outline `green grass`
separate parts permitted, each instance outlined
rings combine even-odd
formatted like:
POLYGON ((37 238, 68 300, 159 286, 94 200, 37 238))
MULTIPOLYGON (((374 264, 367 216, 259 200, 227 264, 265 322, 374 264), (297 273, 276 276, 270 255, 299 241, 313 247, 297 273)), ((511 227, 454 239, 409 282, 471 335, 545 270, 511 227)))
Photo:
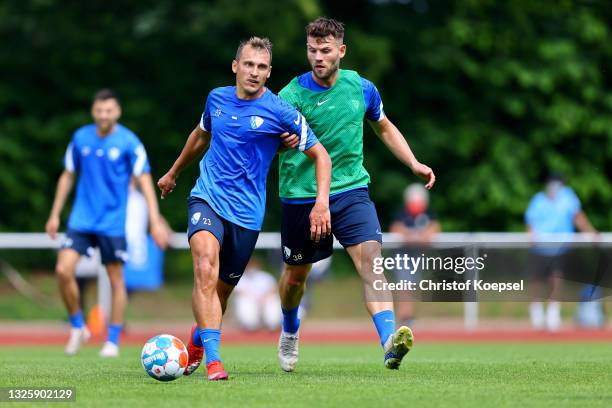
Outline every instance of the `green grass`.
MULTIPOLYGON (((277 366, 274 346, 227 346, 222 348, 222 355, 231 377, 229 382, 207 383, 202 371, 170 383, 160 383, 148 377, 140 366, 139 349, 125 347, 119 360, 104 360, 97 357, 97 348, 88 347, 76 358, 63 357, 61 347, 25 348, 3 348, 0 352, 3 374, 0 378, 0 386, 74 386, 77 390, 77 406, 108 407, 190 406, 211 407, 298 407, 326 406, 343 407, 466 407, 595 406, 612 407, 612 346, 605 344, 577 344, 449 344, 417 345, 400 371, 387 371, 382 365, 380 349, 375 346, 343 346, 303 345, 298 370, 292 374, 282 373, 277 366)), ((53 406, 76 406, 72 402, 53 406)))

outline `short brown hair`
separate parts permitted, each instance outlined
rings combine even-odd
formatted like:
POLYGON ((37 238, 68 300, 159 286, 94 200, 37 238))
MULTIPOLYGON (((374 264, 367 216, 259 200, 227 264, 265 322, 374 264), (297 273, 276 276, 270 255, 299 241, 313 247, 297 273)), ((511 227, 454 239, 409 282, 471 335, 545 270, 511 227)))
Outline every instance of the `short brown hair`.
POLYGON ((120 99, 117 93, 111 89, 108 88, 104 88, 97 91, 94 95, 92 99, 92 104, 96 102, 97 101, 104 101, 110 99, 114 99, 120 106, 120 99))
POLYGON ((324 38, 330 35, 334 37, 337 40, 341 42, 343 41, 344 33, 344 25, 342 22, 332 19, 324 17, 319 17, 314 21, 310 23, 306 26, 306 30, 307 36, 317 38, 324 38))
POLYGON ((253 48, 261 50, 265 50, 269 53, 270 57, 270 64, 272 61, 272 42, 267 38, 262 38, 254 36, 247 40, 240 42, 236 54, 235 59, 237 62, 240 58, 243 48, 248 45, 253 48))

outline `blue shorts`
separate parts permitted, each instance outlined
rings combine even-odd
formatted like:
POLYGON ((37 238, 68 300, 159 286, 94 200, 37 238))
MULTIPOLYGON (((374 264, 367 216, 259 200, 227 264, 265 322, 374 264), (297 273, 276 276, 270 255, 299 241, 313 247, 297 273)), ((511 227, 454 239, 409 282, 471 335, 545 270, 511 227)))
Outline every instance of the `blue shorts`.
MULTIPOLYGON (((382 235, 375 207, 369 196, 367 188, 358 188, 331 198, 330 205, 332 232, 343 247, 353 246, 368 241, 379 241, 382 245, 382 235)), ((309 264, 331 256, 333 249, 333 237, 322 238, 318 244, 310 239, 310 223, 309 216, 314 203, 300 204, 294 204, 282 203, 281 237, 284 261, 288 264, 293 265, 309 264)))
POLYGON ((205 200, 197 197, 190 197, 188 200, 188 239, 190 240, 193 235, 199 231, 207 231, 213 234, 219 242, 220 247, 219 262, 219 278, 226 283, 235 286, 240 279, 252 255, 259 235, 259 231, 251 230, 235 224, 219 216, 208 204, 205 200))
POLYGON ((84 232, 72 229, 67 230, 64 240, 61 245, 61 249, 72 249, 82 255, 90 256, 92 251, 96 247, 100 248, 101 260, 103 264, 113 263, 117 262, 124 263, 127 261, 127 246, 125 236, 106 236, 93 233, 84 232))

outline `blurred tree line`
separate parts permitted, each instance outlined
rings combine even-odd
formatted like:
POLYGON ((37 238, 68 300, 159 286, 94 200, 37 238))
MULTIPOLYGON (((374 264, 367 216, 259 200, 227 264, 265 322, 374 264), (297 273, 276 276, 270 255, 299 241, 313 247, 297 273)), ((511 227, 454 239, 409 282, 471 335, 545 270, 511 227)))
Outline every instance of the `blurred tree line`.
MULTIPOLYGON (((455 1, 399 0, 342 1, 294 0, 143 1, 5 0, 0 5, 0 231, 42 231, 49 211, 64 152, 74 129, 89 121, 90 96, 100 87, 111 87, 121 93, 124 111, 122 122, 136 132, 146 145, 156 180, 174 161, 189 132, 197 125, 209 89, 234 83, 230 65, 239 41, 252 35, 267 36, 274 42, 273 74, 267 86, 277 93, 292 77, 309 69, 305 54, 304 25, 321 14, 346 22, 348 51, 342 67, 355 69, 378 85, 388 117, 402 130, 420 160, 433 166, 439 181, 432 193, 432 205, 446 230, 523 230, 522 215, 530 197, 542 187, 543 176, 552 168, 564 174, 598 229, 610 230, 612 215, 607 206, 612 198, 611 172, 612 142, 612 88, 607 70, 612 60, 612 9, 606 1, 511 1, 475 0, 455 1)), ((403 187, 416 180, 365 126, 366 165, 372 176, 371 191, 384 227, 401 204, 403 187)), ((186 198, 199 172, 195 164, 183 174, 173 195, 161 204, 162 211, 176 230, 186 230, 186 198)), ((270 172, 265 230, 279 230, 279 215, 277 171, 270 172)))

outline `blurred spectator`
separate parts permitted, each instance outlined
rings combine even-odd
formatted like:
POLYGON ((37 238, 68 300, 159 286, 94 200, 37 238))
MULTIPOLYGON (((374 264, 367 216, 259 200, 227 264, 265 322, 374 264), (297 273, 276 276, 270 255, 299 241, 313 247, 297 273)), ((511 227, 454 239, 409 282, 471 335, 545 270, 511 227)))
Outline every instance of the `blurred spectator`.
POLYGON ((264 328, 271 331, 279 328, 282 316, 280 300, 278 293, 278 288, 276 280, 272 275, 262 270, 260 262, 255 256, 249 262, 239 282, 234 289, 233 303, 234 307, 234 315, 241 328, 251 331, 258 330, 264 328))
MULTIPOLYGON (((390 232, 400 234, 401 238, 405 245, 404 249, 408 255, 415 256, 420 256, 422 248, 429 245, 435 236, 441 229, 440 225, 433 215, 429 208, 429 192, 422 184, 414 183, 406 187, 403 197, 404 201, 403 210, 398 213, 395 218, 390 227, 390 232)), ((396 309, 397 318, 400 324, 410 325, 413 318, 413 303, 407 298, 408 292, 404 292, 402 301, 397 302, 396 309)), ((396 271, 396 279, 415 280, 419 271, 414 271, 413 275, 410 271, 403 270, 401 271, 396 271)))
POLYGON ((559 245, 551 245, 555 240, 555 234, 562 234, 573 233, 577 229, 582 232, 596 232, 585 213, 582 211, 580 201, 572 189, 565 185, 561 175, 552 173, 546 180, 545 190, 534 195, 529 204, 525 216, 525 220, 531 241, 537 243, 530 252, 528 264, 528 273, 532 281, 532 297, 534 301, 530 305, 530 317, 532 326, 537 329, 559 330, 561 323, 561 306, 559 301, 561 292, 561 281, 566 260, 567 249, 559 245), (550 285, 549 297, 542 292, 544 284, 550 285), (548 305, 545 311, 543 299, 548 299, 548 305))
POLYGON ((588 328, 601 328, 605 326, 606 319, 601 299, 602 295, 602 292, 600 287, 589 284, 583 286, 581 293, 581 299, 576 308, 575 321, 578 326, 588 328))

